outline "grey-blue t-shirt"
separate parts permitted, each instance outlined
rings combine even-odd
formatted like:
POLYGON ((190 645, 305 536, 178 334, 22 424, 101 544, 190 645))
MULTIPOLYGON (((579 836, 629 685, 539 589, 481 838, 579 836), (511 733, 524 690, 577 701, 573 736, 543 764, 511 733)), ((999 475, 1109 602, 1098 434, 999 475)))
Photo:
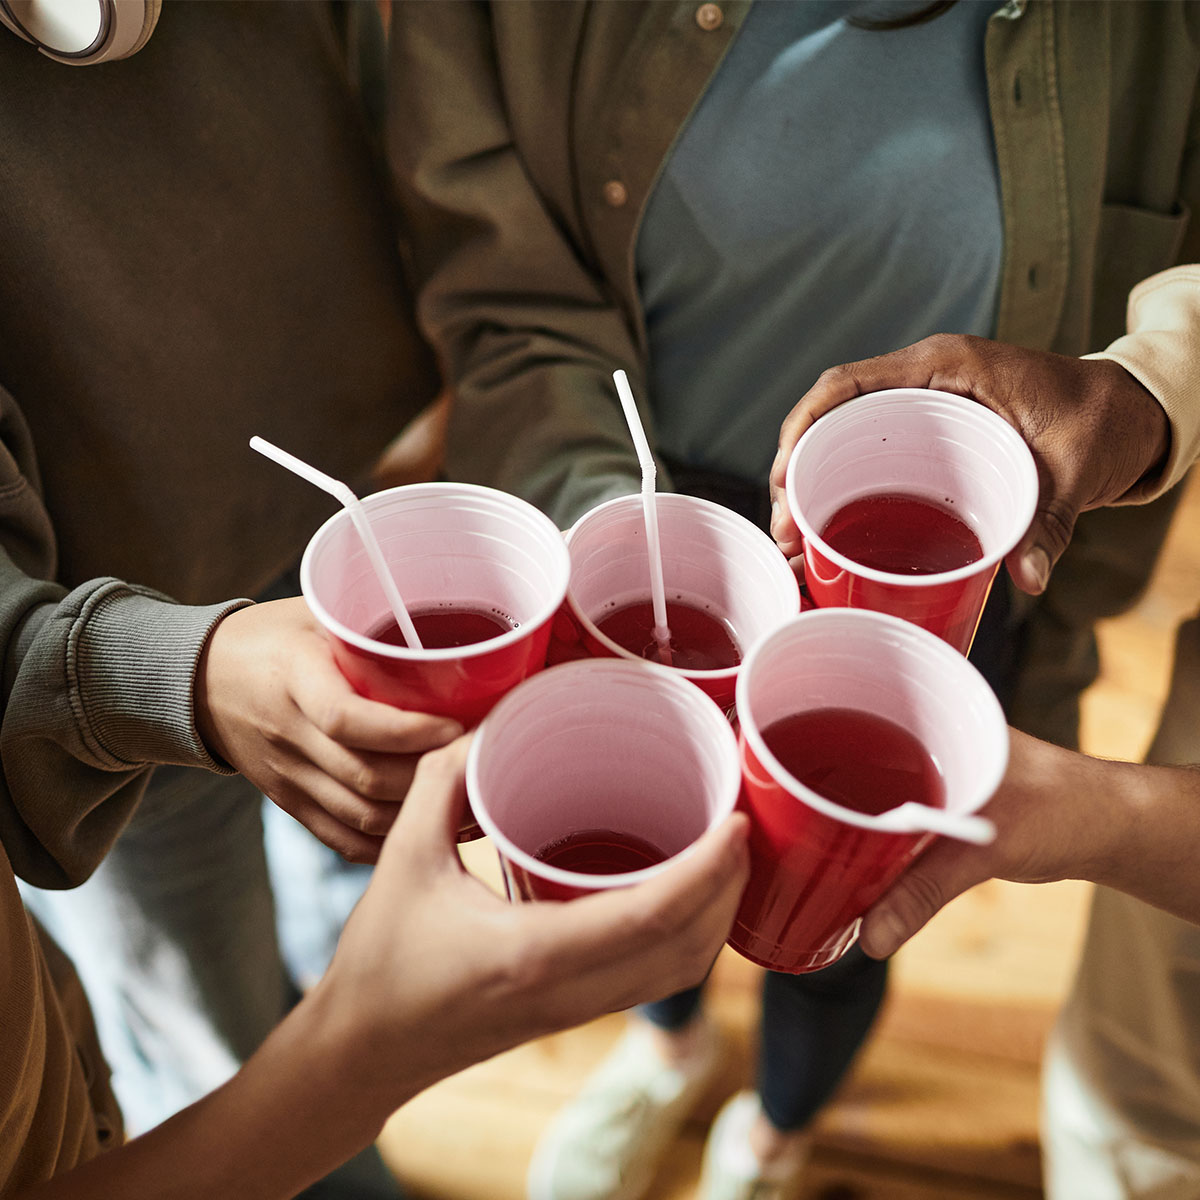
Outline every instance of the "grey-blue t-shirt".
POLYGON ((637 241, 636 263, 650 342, 651 397, 660 451, 680 462, 763 481, 774 456, 780 422, 825 367, 901 348, 935 332, 992 334, 1002 255, 1002 218, 985 84, 984 33, 994 0, 962 0, 932 21, 898 30, 867 30, 850 25, 845 18, 912 11, 915 0, 758 0, 679 138, 652 192, 637 241))

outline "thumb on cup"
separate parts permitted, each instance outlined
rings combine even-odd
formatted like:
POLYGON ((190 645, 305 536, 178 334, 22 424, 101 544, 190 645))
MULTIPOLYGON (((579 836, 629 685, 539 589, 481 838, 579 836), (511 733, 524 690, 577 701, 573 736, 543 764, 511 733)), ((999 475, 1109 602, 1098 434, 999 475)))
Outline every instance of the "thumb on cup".
POLYGON ((860 947, 870 958, 883 959, 893 954, 952 900, 973 886, 993 876, 987 865, 988 849, 943 840, 918 859, 864 915, 859 938, 860 947))
POLYGON ((1041 500, 1028 531, 1006 559, 1007 569, 1016 586, 1028 594, 1037 595, 1043 592, 1047 586, 1052 569, 1070 541, 1079 511, 1075 506, 1051 494, 1041 500))
POLYGON ((770 533, 782 553, 791 560, 801 558, 803 551, 803 541, 798 527, 788 508, 782 483, 777 487, 772 479, 772 509, 770 521, 770 533))
POLYGON ((439 748, 425 753, 421 758, 405 801, 385 840, 381 860, 397 856, 401 844, 407 848, 418 845, 427 850, 440 851, 444 842, 447 856, 455 853, 459 828, 470 815, 465 782, 465 766, 467 750, 473 734, 468 733, 439 748))

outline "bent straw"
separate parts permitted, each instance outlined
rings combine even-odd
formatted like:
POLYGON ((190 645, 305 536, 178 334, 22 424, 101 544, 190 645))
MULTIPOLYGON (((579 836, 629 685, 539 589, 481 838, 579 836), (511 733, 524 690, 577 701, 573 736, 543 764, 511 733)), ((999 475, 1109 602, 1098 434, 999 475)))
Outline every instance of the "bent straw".
POLYGON ((654 634, 660 658, 666 665, 672 665, 670 639, 665 600, 665 592, 655 496, 656 467, 625 372, 619 368, 612 374, 641 468, 642 487, 641 492, 646 530, 651 582, 651 594, 654 622, 654 634))
POLYGON ((875 827, 898 833, 931 832, 976 845, 990 844, 995 839, 996 831, 994 824, 987 818, 979 815, 956 813, 913 802, 907 802, 879 815, 875 827))
POLYGON ((393 615, 408 647, 412 649, 423 649, 422 644, 406 607, 399 593, 359 498, 346 484, 329 476, 255 434, 248 443, 255 450, 335 497, 346 509, 358 534, 387 599, 393 615))

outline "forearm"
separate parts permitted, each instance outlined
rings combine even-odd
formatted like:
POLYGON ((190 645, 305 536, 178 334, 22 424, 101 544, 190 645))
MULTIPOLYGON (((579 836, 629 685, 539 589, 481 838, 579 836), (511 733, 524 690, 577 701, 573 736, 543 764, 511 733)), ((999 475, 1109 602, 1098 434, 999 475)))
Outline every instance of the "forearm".
MULTIPOLYGON (((520 496, 541 509, 564 530, 591 508, 614 497, 637 492, 640 478, 635 452, 621 416, 609 373, 552 369, 531 360, 520 367, 521 374, 501 386, 478 380, 472 367, 461 381, 449 425, 446 454, 449 469, 455 477, 476 480, 520 496)), ((668 470, 660 463, 657 478, 658 490, 671 489, 668 470)))
POLYGON ((286 1200, 373 1141, 392 1110, 407 1097, 401 1079, 386 1094, 363 1087, 364 1072, 352 1072, 357 1044, 344 1018, 339 1018, 320 988, 302 1001, 230 1082, 146 1134, 47 1182, 19 1193, 12 1200, 104 1200, 116 1196, 153 1200, 286 1200))
POLYGON ((881 958, 892 954, 950 900, 987 879, 996 878, 1031 884, 1077 878, 1113 888, 1200 925, 1200 889, 1194 864, 1200 853, 1200 768, 1160 767, 1099 759, 1048 743, 1013 730, 1008 773, 986 810, 997 824, 997 838, 990 846, 972 846, 941 839, 914 863, 865 917, 861 940, 866 953, 881 958))
POLYGON ((995 813, 1000 833, 994 846, 982 852, 985 874, 1030 883, 1075 878, 1114 888, 1200 924, 1200 889, 1194 864, 1200 855, 1200 769, 1189 767, 1161 767, 1093 757, 1012 731, 1009 772, 988 810, 995 813))
POLYGON ((1119 890, 1187 920, 1200 925, 1200 877, 1195 866, 1200 856, 1200 767, 1163 767, 1098 761, 1096 784, 1105 788, 1118 815, 1107 839, 1108 852, 1096 862, 1088 877, 1094 882, 1119 890))

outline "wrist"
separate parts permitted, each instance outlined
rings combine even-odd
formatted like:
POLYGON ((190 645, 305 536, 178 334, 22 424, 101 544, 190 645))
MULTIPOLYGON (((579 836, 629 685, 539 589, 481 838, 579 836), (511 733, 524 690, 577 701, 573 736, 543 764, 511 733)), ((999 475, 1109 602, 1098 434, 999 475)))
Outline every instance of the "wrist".
POLYGON ((224 614, 209 630, 198 657, 193 682, 193 719, 198 737, 214 760, 225 767, 231 763, 225 742, 221 734, 218 712, 218 703, 221 690, 220 645, 230 617, 238 610, 224 614))
POLYGON ((1087 827, 1091 833, 1091 852, 1081 877, 1099 885, 1129 892, 1131 879, 1145 865, 1140 855, 1155 818, 1157 782, 1152 769, 1139 764, 1089 758, 1089 777, 1085 782, 1089 794, 1094 798, 1094 814, 1087 827))
POLYGON ((396 1034, 372 1019, 369 990, 341 978, 336 961, 305 995, 302 1003, 308 1020, 327 1050, 325 1056, 351 1088, 357 1119, 380 1130, 391 1114, 434 1080, 413 1081, 407 1068, 417 1056, 415 1049, 401 1060, 396 1056, 396 1034))
POLYGON ((309 1058, 314 1079, 320 1081, 315 1090, 315 1102, 326 1111, 337 1108, 337 1121, 349 1142, 365 1145, 376 1139, 390 1115, 411 1095, 404 1095, 380 1064, 385 1057, 378 1037, 373 1037, 371 1024, 354 1002, 349 1003, 329 985, 329 972, 303 995, 288 1017, 290 1040, 309 1058))
POLYGON ((1111 379, 1110 392, 1112 399, 1108 434, 1128 450, 1127 479, 1122 480, 1110 500, 1118 500, 1130 492, 1143 490, 1161 475, 1169 459, 1172 442, 1171 423, 1163 404, 1138 376, 1120 362, 1101 356, 1092 359, 1111 379))
POLYGON ((1159 400, 1136 377, 1129 375, 1134 391, 1139 398, 1138 415, 1140 430, 1142 434, 1143 460, 1142 469, 1131 487, 1140 487, 1161 475, 1170 456, 1171 444, 1171 426, 1166 412, 1159 400))

